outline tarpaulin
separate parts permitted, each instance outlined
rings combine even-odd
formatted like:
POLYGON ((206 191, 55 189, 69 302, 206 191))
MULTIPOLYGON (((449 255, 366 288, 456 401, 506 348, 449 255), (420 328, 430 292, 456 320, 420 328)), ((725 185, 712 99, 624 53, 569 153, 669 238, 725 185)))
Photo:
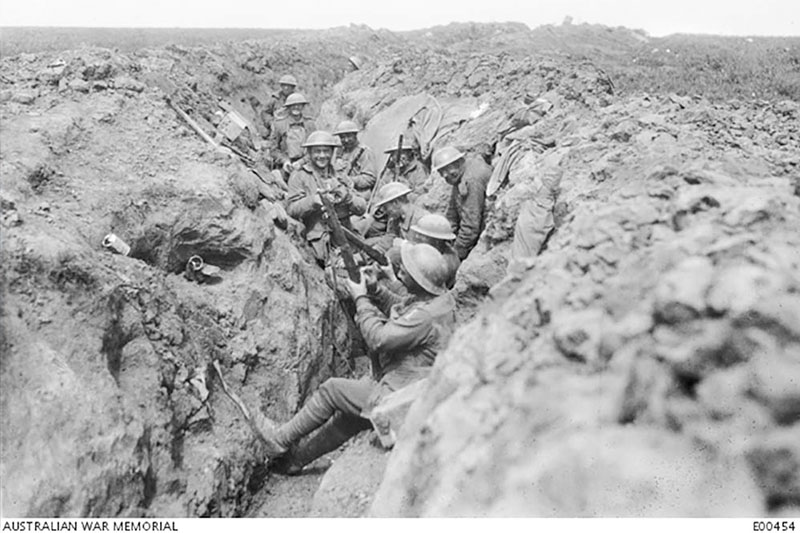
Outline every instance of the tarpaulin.
POLYGON ((424 93, 400 98, 390 106, 373 117, 366 126, 365 130, 361 137, 362 142, 374 150, 377 156, 379 170, 384 169, 388 156, 384 151, 389 148, 396 147, 400 133, 407 136, 409 141, 418 145, 424 158, 429 151, 430 144, 438 129, 442 114, 442 110, 435 98, 424 93))
POLYGON ((434 148, 442 147, 442 140, 455 131, 466 122, 479 116, 489 107, 486 103, 482 105, 475 99, 455 99, 451 101, 440 101, 425 93, 402 97, 370 120, 360 139, 378 154, 378 162, 381 169, 385 166, 388 156, 383 153, 386 149, 396 146, 401 133, 410 141, 418 147, 423 161, 429 157, 434 148))

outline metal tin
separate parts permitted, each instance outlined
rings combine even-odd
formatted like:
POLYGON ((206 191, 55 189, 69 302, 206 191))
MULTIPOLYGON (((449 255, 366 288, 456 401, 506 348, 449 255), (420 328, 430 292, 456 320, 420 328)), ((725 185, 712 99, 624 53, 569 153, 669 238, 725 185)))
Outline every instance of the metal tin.
POLYGON ((247 126, 247 122, 234 111, 230 111, 224 116, 217 129, 219 133, 225 136, 231 142, 235 141, 236 139, 247 126))
POLYGON ((127 256, 129 255, 131 249, 129 245, 123 241, 113 233, 108 233, 104 238, 102 242, 103 247, 112 251, 112 252, 127 256))

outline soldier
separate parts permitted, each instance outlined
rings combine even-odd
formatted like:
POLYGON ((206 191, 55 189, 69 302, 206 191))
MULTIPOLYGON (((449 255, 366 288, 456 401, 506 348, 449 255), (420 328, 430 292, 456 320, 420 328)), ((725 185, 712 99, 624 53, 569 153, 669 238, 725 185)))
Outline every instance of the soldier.
POLYGON ((441 255, 431 245, 406 243, 401 248, 402 265, 399 277, 409 294, 405 299, 397 296, 365 274, 359 284, 348 281, 348 288, 356 304, 356 321, 370 349, 378 354, 378 363, 374 379, 360 379, 330 378, 322 384, 305 405, 291 420, 276 429, 265 418, 260 421, 268 447, 267 453, 272 458, 285 455, 277 466, 287 473, 298 474, 304 465, 336 448, 369 425, 365 417, 386 394, 404 387, 427 376, 438 352, 446 346, 455 324, 455 299, 444 287, 445 263, 441 255), (302 438, 321 427, 317 433, 295 446, 302 438))
POLYGON ((376 195, 376 202, 374 207, 375 213, 365 235, 369 243, 378 250, 384 253, 392 247, 395 238, 405 239, 412 225, 422 217, 428 214, 425 210, 409 202, 409 197, 411 190, 406 184, 398 182, 392 182, 383 185, 376 195))
POLYGON ((366 209, 366 200, 354 194, 352 183, 346 175, 336 173, 332 165, 333 150, 339 145, 337 139, 326 131, 316 131, 310 134, 302 146, 307 150, 308 158, 291 176, 288 183, 287 214, 304 223, 306 239, 310 244, 319 263, 324 264, 328 258, 329 230, 323 218, 323 204, 319 194, 329 195, 342 226, 350 228, 350 215, 362 215, 366 209))
POLYGON ((250 103, 256 113, 257 118, 255 122, 260 137, 266 141, 270 137, 274 121, 279 118, 283 118, 286 114, 284 106, 286 100, 288 96, 296 91, 297 82, 293 75, 285 75, 280 78, 279 83, 280 88, 278 92, 270 94, 263 105, 255 96, 250 96, 250 103))
POLYGON ((338 154, 335 164, 337 171, 345 173, 352 179, 356 192, 367 200, 377 179, 376 162, 375 156, 370 148, 359 142, 358 137, 359 128, 353 121, 342 121, 333 132, 338 136, 341 142, 341 149, 338 154))
POLYGON ((452 188, 446 216, 456 235, 454 246, 460 260, 464 260, 476 244, 484 227, 485 192, 492 173, 491 167, 478 157, 465 158, 465 155, 455 148, 448 146, 436 151, 433 157, 433 166, 452 188))
POLYGON ((427 192, 425 184, 429 176, 425 168, 417 157, 417 152, 413 145, 404 138, 399 157, 399 166, 395 172, 397 145, 389 148, 384 153, 389 154, 389 159, 386 167, 380 177, 380 184, 381 186, 392 181, 398 181, 407 185, 412 190, 409 195, 409 199, 412 203, 419 196, 427 192))
POLYGON ((317 128, 314 121, 304 116, 304 109, 309 102, 301 93, 293 93, 286 99, 285 106, 288 115, 274 122, 270 142, 274 167, 280 168, 286 181, 293 171, 300 167, 299 161, 305 154, 303 144, 309 134, 317 128))
POLYGON ((415 243, 424 243, 429 244, 435 248, 441 253, 447 264, 448 272, 446 279, 446 288, 451 289, 454 285, 457 272, 461 262, 453 245, 456 236, 452 231, 450 224, 444 216, 437 214, 428 214, 418 219, 416 223, 411 226, 408 235, 408 241, 415 243))
POLYGON ((262 113, 262 121, 265 116, 269 118, 270 123, 277 119, 282 118, 286 116, 286 99, 293 93, 297 93, 297 80, 290 74, 285 74, 277 81, 280 88, 277 93, 272 93, 270 98, 264 106, 262 113))

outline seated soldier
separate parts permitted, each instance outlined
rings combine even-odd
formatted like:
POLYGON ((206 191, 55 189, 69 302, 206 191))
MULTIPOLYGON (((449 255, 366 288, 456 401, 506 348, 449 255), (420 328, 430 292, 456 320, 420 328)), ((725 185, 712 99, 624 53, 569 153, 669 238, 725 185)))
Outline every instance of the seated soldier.
POLYGON ((359 285, 348 280, 349 290, 357 305, 356 321, 368 347, 378 355, 374 378, 353 379, 331 378, 324 382, 297 414, 277 429, 261 415, 258 422, 267 444, 267 453, 270 458, 283 456, 276 466, 285 472, 295 474, 316 458, 335 449, 359 432, 370 427, 365 417, 383 397, 427 376, 438 352, 446 346, 455 324, 455 299, 444 287, 446 268, 443 257, 430 245, 406 243, 401 247, 401 266, 399 277, 409 294, 405 299, 376 284, 374 277, 363 276, 359 285), (321 428, 308 439, 300 440, 321 428))
POLYGON ((377 179, 375 155, 369 147, 359 142, 358 137, 359 128, 353 121, 342 121, 333 133, 340 138, 342 148, 338 151, 334 165, 337 171, 342 172, 352 179, 356 193, 368 200, 377 179))
POLYGON ((464 154, 453 147, 449 146, 436 151, 433 156, 433 166, 452 188, 446 216, 456 235, 454 246, 460 260, 464 260, 477 243, 484 226, 485 195, 487 186, 492 174, 492 168, 479 157, 466 158, 464 154))
POLYGON ((301 93, 293 93, 285 101, 286 115, 274 122, 270 138, 270 153, 272 157, 273 167, 281 169, 284 180, 288 179, 292 172, 298 169, 302 164, 301 160, 305 154, 303 144, 310 133, 316 129, 314 121, 304 116, 304 109, 309 102, 301 93))
POLYGON ((428 181, 429 175, 423 164, 419 161, 415 147, 408 141, 404 137, 400 153, 398 158, 397 153, 397 145, 388 148, 384 153, 389 154, 389 158, 386 166, 379 179, 379 186, 382 186, 393 181, 403 183, 411 189, 409 196, 409 200, 413 203, 416 198, 427 192, 426 182, 428 181))
POLYGON ((334 205, 337 217, 343 226, 350 229, 350 215, 362 215, 366 209, 366 200, 354 194, 349 178, 334 171, 332 164, 333 150, 338 144, 337 139, 326 131, 314 131, 303 144, 308 154, 308 161, 292 174, 288 184, 287 213, 294 218, 304 223, 306 238, 311 246, 318 263, 324 265, 329 259, 329 228, 324 219, 324 209, 320 194, 326 194, 334 205))
POLYGON ((367 229, 365 235, 368 242, 381 252, 384 253, 390 249, 395 238, 406 238, 407 234, 414 223, 428 213, 423 209, 409 202, 409 196, 411 191, 407 185, 397 182, 393 182, 382 186, 376 195, 375 210, 376 214, 367 229))

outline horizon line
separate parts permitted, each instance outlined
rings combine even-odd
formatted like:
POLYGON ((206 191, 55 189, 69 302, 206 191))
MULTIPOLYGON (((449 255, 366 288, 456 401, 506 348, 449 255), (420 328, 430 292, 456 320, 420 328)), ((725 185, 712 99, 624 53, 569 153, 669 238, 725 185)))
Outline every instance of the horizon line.
POLYGON ((356 27, 363 27, 373 31, 387 31, 395 33, 407 33, 441 28, 451 25, 522 25, 530 32, 542 27, 565 27, 596 26, 615 29, 623 29, 655 38, 660 38, 674 36, 703 36, 741 38, 755 37, 764 38, 800 38, 800 35, 760 34, 735 34, 676 32, 668 33, 661 35, 654 35, 641 28, 632 28, 622 25, 611 26, 606 24, 586 22, 567 24, 541 24, 532 28, 526 23, 518 21, 493 22, 453 21, 448 23, 410 29, 396 30, 384 27, 374 28, 365 23, 358 23, 352 22, 346 25, 342 25, 319 28, 298 27, 292 28, 260 27, 241 27, 231 26, 227 27, 197 26, 86 26, 66 25, 62 26, 46 25, 0 25, 0 30, 16 29, 55 30, 157 30, 168 31, 182 30, 205 31, 267 31, 290 32, 294 31, 315 32, 356 27))

